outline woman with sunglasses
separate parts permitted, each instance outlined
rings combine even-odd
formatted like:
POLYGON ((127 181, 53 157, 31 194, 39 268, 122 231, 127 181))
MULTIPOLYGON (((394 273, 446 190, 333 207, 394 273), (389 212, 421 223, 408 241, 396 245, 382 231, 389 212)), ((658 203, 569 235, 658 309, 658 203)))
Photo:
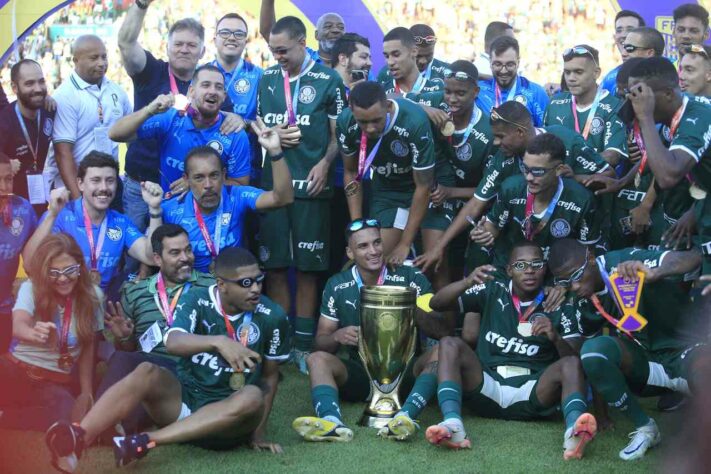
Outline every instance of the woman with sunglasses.
POLYGON ((3 428, 45 430, 53 419, 67 420, 80 418, 92 405, 95 332, 103 328, 102 292, 92 284, 80 247, 68 234, 60 233, 46 237, 38 247, 30 266, 30 279, 22 284, 13 311, 13 336, 16 343, 9 353, 0 358, 0 377, 4 384, 4 390, 0 391, 0 408, 3 412, 0 423, 3 428), (78 372, 80 392, 76 399, 73 372, 78 372))

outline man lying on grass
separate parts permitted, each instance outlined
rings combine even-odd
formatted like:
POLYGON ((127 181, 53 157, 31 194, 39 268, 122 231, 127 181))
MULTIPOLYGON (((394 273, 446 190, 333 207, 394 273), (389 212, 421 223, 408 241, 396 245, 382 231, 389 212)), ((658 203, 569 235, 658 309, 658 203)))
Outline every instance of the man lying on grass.
POLYGON ((254 256, 242 248, 228 248, 221 252, 215 262, 216 285, 193 289, 176 308, 174 323, 165 335, 165 345, 168 352, 182 357, 178 366, 178 377, 154 364, 142 363, 130 374, 107 391, 78 425, 57 422, 47 431, 46 442, 52 454, 52 464, 61 472, 74 472, 84 448, 99 434, 122 419, 141 402, 159 430, 114 438, 114 451, 117 465, 122 466, 143 457, 157 445, 188 442, 209 449, 227 449, 247 442, 255 449, 265 449, 275 453, 283 452, 279 445, 263 441, 264 432, 278 383, 278 364, 289 359, 289 324, 283 309, 261 294, 263 275, 254 256))

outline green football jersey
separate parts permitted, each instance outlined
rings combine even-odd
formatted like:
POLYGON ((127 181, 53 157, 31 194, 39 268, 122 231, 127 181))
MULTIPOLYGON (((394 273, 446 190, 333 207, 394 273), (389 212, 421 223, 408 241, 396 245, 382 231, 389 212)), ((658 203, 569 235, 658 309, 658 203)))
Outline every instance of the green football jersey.
MULTIPOLYGON (((569 129, 559 125, 552 125, 536 129, 536 133, 551 133, 563 141, 566 151, 565 165, 569 165, 575 175, 583 175, 600 173, 609 169, 609 165, 598 152, 586 143, 582 136, 569 129)), ((481 180, 474 194, 479 200, 488 201, 495 197, 502 182, 508 177, 520 174, 520 157, 506 157, 500 148, 488 162, 481 180)))
MULTIPOLYGON (((383 192, 414 193, 415 186, 412 172, 435 168, 435 156, 430 123, 426 114, 420 106, 404 98, 392 99, 395 108, 388 127, 384 131, 378 151, 371 165, 373 173, 372 190, 374 194, 383 192)), ((341 150, 344 155, 358 157, 360 148, 361 130, 350 109, 346 109, 337 120, 337 135, 341 150)), ((366 157, 379 140, 369 139, 366 149, 366 157)))
MULTIPOLYGON (((307 192, 307 177, 312 168, 324 157, 331 139, 329 120, 335 120, 345 108, 345 88, 339 74, 330 68, 313 62, 298 76, 290 79, 292 97, 298 97, 295 111, 297 124, 301 132, 301 140, 299 145, 293 148, 284 148, 284 152, 294 185, 295 198, 310 198, 307 192), (298 80, 300 90, 295 89, 298 80)), ((266 69, 259 85, 258 102, 258 114, 269 127, 288 122, 288 117, 282 70, 280 65, 266 69)), ((267 159, 264 163, 264 169, 262 177, 262 187, 267 190, 273 189, 271 161, 267 159)), ((327 185, 317 198, 329 198, 333 192, 333 179, 335 166, 330 167, 327 185)))
MULTIPOLYGON (((647 326, 641 331, 633 334, 652 353, 662 351, 684 349, 688 344, 684 339, 681 330, 685 324, 684 317, 689 313, 685 310, 691 303, 688 293, 679 285, 679 277, 664 279, 644 285, 638 310, 640 314, 648 320, 647 326)), ((608 274, 612 274, 620 263, 633 260, 641 261, 649 268, 655 268, 661 265, 667 251, 628 248, 606 253, 596 259, 599 266, 604 266, 608 274)), ((613 297, 607 293, 605 306, 613 317, 619 318, 621 315, 615 307, 613 297)))
MULTIPOLYGON (((482 284, 470 287, 458 298, 459 308, 462 313, 471 312, 481 313, 481 319, 476 352, 482 364, 488 368, 511 365, 530 369, 534 372, 540 372, 560 358, 555 345, 544 336, 522 336, 518 330, 518 314, 513 303, 511 280, 498 278, 482 284)), ((580 333, 574 307, 569 304, 565 304, 553 312, 544 312, 541 307, 535 309, 530 317, 532 321, 541 316, 549 318, 553 326, 563 339, 568 340, 579 338, 580 333)), ((532 302, 521 302, 521 308, 524 312, 532 302)))
MULTIPOLYGON (((616 113, 622 105, 621 100, 608 92, 604 91, 590 126, 587 142, 598 153, 608 150, 616 151, 624 157, 628 157, 626 128, 616 113)), ((552 97, 544 117, 544 125, 561 125, 571 130, 576 131, 574 114, 572 108, 572 96, 570 92, 561 92, 552 97)), ((579 128, 578 133, 583 133, 592 105, 590 105, 582 109, 578 106, 577 113, 579 128)))
MULTIPOLYGON (((290 327, 287 315, 282 308, 263 294, 249 324, 248 347, 264 359, 282 362, 288 359, 290 351, 290 327)), ((178 366, 178 375, 181 382, 187 389, 200 393, 208 399, 224 399, 235 392, 229 387, 229 379, 233 371, 217 352, 204 352, 180 359, 178 366)), ((228 336, 224 318, 219 309, 216 299, 217 285, 191 290, 176 312, 174 324, 165 336, 175 331, 180 331, 203 336, 228 336)), ((242 332, 246 313, 235 315, 227 315, 238 337, 242 332)), ((261 376, 261 363, 246 376, 246 384, 256 384, 261 376)))
MULTIPOLYGON (((554 211, 543 228, 531 239, 542 248, 546 259, 551 244, 557 239, 574 238, 587 245, 596 243, 600 237, 599 229, 595 225, 596 219, 594 219, 595 208, 593 196, 586 188, 571 179, 562 178, 563 189, 554 211)), ((526 179, 520 174, 504 181, 496 201, 487 214, 487 220, 494 224, 500 232, 494 243, 493 251, 494 255, 493 264, 502 267, 506 265, 512 246, 525 239, 525 229, 527 190, 526 179)), ((531 216, 532 228, 537 229, 545 211, 531 216)))
MULTIPOLYGON (((157 274, 148 278, 132 282, 126 282, 121 289, 121 303, 125 316, 134 323, 134 331, 131 338, 137 344, 139 339, 156 321, 163 335, 167 329, 167 321, 159 308, 162 308, 156 287, 157 274)), ((206 288, 215 283, 214 278, 210 274, 194 271, 186 284, 167 289, 168 301, 172 303, 175 293, 184 288, 176 304, 176 309, 181 306, 191 291, 197 291, 201 288, 206 288)), ((177 360, 178 356, 168 354, 162 341, 151 351, 151 354, 169 357, 177 360)))
MULTIPOLYGON (((320 311, 321 317, 337 322, 339 329, 344 327, 360 325, 360 279, 355 266, 336 274, 329 278, 324 288, 320 311)), ((385 285, 404 287, 410 287, 416 290, 418 297, 433 292, 431 285, 425 275, 416 267, 401 265, 393 272, 387 272, 385 278, 385 285)), ((349 346, 346 350, 349 359, 360 360, 357 347, 349 346)))
MULTIPOLYGON (((456 130, 451 137, 446 137, 438 132, 434 132, 435 140, 435 151, 438 158, 443 157, 453 170, 456 180, 456 187, 475 187, 480 181, 486 164, 495 151, 489 116, 483 112, 475 104, 472 117, 473 125, 471 130, 467 136, 468 126, 461 130, 456 130)), ((438 108, 449 113, 449 108, 444 101, 444 92, 440 92, 426 93, 413 96, 413 100, 430 107, 438 108)), ((438 179, 439 184, 448 184, 438 179)))
MULTIPOLYGON (((441 80, 445 80, 445 71, 449 69, 449 64, 435 58, 433 58, 428 68, 429 74, 429 78, 436 78, 441 80)), ((376 81, 382 83, 392 81, 392 77, 387 66, 383 66, 379 72, 376 81)), ((428 77, 427 71, 425 71, 424 76, 428 77)))
MULTIPOLYGON (((417 81, 414 85, 413 90, 407 92, 406 94, 415 94, 435 92, 440 91, 444 89, 444 83, 442 79, 435 77, 431 77, 428 79, 422 76, 419 76, 417 81)), ((399 88, 396 84, 395 80, 390 77, 383 81, 379 81, 383 87, 387 95, 394 94, 401 94, 399 88)))

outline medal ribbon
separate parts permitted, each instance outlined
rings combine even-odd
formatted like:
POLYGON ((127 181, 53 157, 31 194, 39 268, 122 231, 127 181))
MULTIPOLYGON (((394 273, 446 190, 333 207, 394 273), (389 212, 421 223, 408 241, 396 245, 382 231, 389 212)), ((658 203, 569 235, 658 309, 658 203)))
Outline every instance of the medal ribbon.
POLYGON ((378 140, 366 159, 367 143, 367 137, 365 132, 361 132, 358 166, 358 172, 356 177, 356 181, 361 181, 367 170, 371 165, 381 144, 382 140, 390 125, 390 115, 389 112, 386 116, 386 125, 378 140))
POLYGON ((96 246, 94 245, 93 228, 88 212, 82 198, 82 205, 84 224, 90 251, 91 271, 98 271, 98 260, 103 246, 106 233, 108 216, 105 216, 100 226, 98 240, 96 246))
POLYGON ((168 69, 170 88, 172 94, 174 95, 178 95, 180 94, 175 77, 173 73, 171 68, 169 67, 168 69))
POLYGON ((544 298, 544 293, 542 289, 535 299, 528 307, 522 315, 521 308, 521 302, 519 297, 515 293, 511 292, 511 296, 513 303, 513 305, 517 312, 519 322, 527 322, 534 310, 540 305, 544 298))
POLYGON ((642 157, 640 161, 640 165, 638 171, 638 175, 641 177, 646 166, 648 156, 647 153, 646 147, 643 140, 640 127, 638 121, 636 120, 634 121, 633 130, 634 140, 639 149, 642 154, 642 157))
POLYGON ((200 230, 208 248, 208 250, 213 258, 218 257, 222 228, 223 200, 221 196, 219 207, 217 211, 216 219, 215 223, 214 240, 211 238, 203 217, 202 213, 196 201, 193 197, 193 204, 195 216, 200 230))
MULTIPOLYGON (((426 83, 426 79, 419 73, 417 79, 409 93, 419 93, 426 83)), ((396 94, 403 94, 396 80, 394 78, 393 81, 394 86, 396 94)))
POLYGON ((559 176, 558 181, 558 187, 556 193, 550 202, 542 218, 535 229, 532 228, 532 223, 531 219, 534 213, 534 204, 535 196, 528 191, 526 200, 524 233, 527 240, 531 240, 543 229, 550 219, 561 196, 563 189, 563 181, 559 176))
MULTIPOLYGON (((354 264, 352 272, 357 286, 359 290, 363 286, 363 282, 361 277, 358 271, 356 266, 354 264)), ((387 266, 383 265, 380 272, 376 285, 383 285, 387 274, 387 266)))
MULTIPOLYGON (((501 104, 501 98, 502 96, 501 89, 495 79, 493 79, 495 88, 495 107, 499 107, 501 104)), ((517 90, 518 80, 518 76, 514 81, 513 85, 507 96, 507 101, 514 100, 517 90)))
POLYGON ((156 286, 157 291, 160 303, 158 307, 166 320, 169 327, 172 326, 174 318, 174 311, 180 298, 183 293, 188 291, 191 285, 191 282, 186 282, 182 287, 178 289, 169 304, 165 283, 161 272, 159 272, 157 277, 156 286))
POLYGON ((244 313, 243 322, 238 341, 236 332, 221 303, 219 291, 215 285, 215 293, 217 305, 221 314, 222 314, 229 337, 234 340, 239 342, 246 347, 248 347, 248 341, 249 329, 253 316, 253 312, 248 312, 244 313))
POLYGON ((576 97, 571 95, 572 111, 576 132, 581 134, 585 140, 587 140, 590 132, 591 127, 596 111, 599 106, 603 93, 606 90, 599 86, 589 112, 583 131, 581 133, 578 115, 576 97))
POLYGON ((60 354, 66 354, 68 351, 68 339, 69 331, 71 323, 72 309, 73 303, 71 296, 68 296, 65 301, 65 303, 62 318, 62 322, 61 333, 59 343, 59 350, 60 354))
POLYGON ((482 113, 480 109, 474 104, 470 121, 468 125, 461 141, 458 145, 451 144, 456 150, 466 144, 475 124, 478 122, 481 117, 482 113))
POLYGON ((15 103, 15 110, 23 135, 29 149, 32 155, 33 159, 33 170, 37 172, 37 156, 39 148, 40 129, 41 117, 41 111, 37 110, 37 140, 33 148, 28 131, 25 123, 20 111, 18 103, 15 103))
POLYGON ((293 99, 292 97, 290 85, 290 78, 287 69, 282 69, 284 92, 287 110, 288 120, 288 124, 292 126, 296 124, 296 114, 298 102, 298 98, 300 91, 300 83, 301 75, 311 62, 311 58, 307 55, 306 55, 298 76, 297 79, 293 99))
POLYGON ((428 82, 431 78, 431 73, 433 64, 433 60, 431 61, 430 61, 425 71, 421 72, 420 75, 428 82))
MULTIPOLYGON (((237 65, 233 70, 231 78, 229 82, 225 87, 225 91, 229 92, 244 65, 244 61, 241 57, 237 65)), ((223 76, 226 76, 228 73, 220 64, 218 60, 213 60, 212 64, 216 67, 222 72, 223 76)))
MULTIPOLYGON (((617 328, 617 330, 623 334, 633 342, 640 346, 640 347, 644 348, 644 345, 628 331, 622 328, 618 327, 619 321, 607 312, 604 308, 597 295, 593 294, 590 298, 599 314, 606 320, 617 328)), ((613 301, 617 299, 613 297, 613 301)))

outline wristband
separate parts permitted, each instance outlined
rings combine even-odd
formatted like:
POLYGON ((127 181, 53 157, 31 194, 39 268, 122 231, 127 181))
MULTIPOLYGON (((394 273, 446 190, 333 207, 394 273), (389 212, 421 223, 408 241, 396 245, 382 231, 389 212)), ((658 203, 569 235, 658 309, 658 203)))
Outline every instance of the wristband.
POLYGON ((140 0, 136 0, 135 3, 135 4, 138 8, 142 10, 146 10, 147 9, 149 5, 146 3, 140 0))
POLYGON ((271 162, 275 162, 281 160, 285 156, 283 152, 283 151, 279 153, 270 157, 271 162))
POLYGON ((161 218, 163 213, 162 210, 161 211, 157 213, 149 212, 150 219, 151 218, 161 218))

